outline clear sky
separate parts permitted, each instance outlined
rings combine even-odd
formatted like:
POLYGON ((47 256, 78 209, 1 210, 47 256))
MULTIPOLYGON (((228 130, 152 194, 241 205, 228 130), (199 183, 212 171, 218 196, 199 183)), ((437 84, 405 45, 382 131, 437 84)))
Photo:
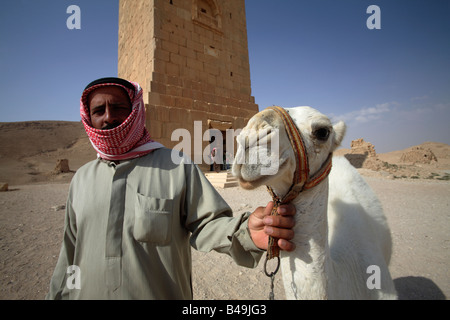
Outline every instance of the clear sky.
MULTIPOLYGON (((288 107, 310 105, 336 120, 344 120, 349 127, 343 146, 348 148, 351 140, 361 137, 375 145, 377 152, 386 152, 401 149, 427 141, 450 143, 450 0, 445 0, 246 0, 246 9, 252 88, 252 93, 261 110, 273 104, 288 107), (370 5, 377 5, 380 9, 381 29, 367 29, 366 21, 373 15, 365 12, 370 5)), ((79 97, 86 84, 100 76, 117 76, 118 17, 118 0, 15 0, 3 2, 0 14, 0 122, 39 120, 79 120, 79 97), (81 29, 68 30, 66 20, 71 16, 66 11, 70 5, 78 5, 81 10, 81 29)))

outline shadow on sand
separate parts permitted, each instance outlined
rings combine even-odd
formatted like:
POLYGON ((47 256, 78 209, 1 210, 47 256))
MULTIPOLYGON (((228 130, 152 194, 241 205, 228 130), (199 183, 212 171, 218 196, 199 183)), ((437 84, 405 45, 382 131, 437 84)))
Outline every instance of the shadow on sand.
POLYGON ((397 291, 399 300, 445 300, 446 297, 439 287, 431 280, 423 277, 407 276, 394 279, 394 283, 397 291))

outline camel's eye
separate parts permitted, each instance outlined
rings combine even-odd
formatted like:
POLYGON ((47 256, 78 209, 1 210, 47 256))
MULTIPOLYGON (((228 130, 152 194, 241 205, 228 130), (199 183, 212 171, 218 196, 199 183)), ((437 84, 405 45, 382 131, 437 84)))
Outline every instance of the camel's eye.
POLYGON ((313 133, 314 137, 318 139, 318 140, 323 142, 327 140, 329 136, 330 132, 330 129, 326 127, 316 129, 313 133))

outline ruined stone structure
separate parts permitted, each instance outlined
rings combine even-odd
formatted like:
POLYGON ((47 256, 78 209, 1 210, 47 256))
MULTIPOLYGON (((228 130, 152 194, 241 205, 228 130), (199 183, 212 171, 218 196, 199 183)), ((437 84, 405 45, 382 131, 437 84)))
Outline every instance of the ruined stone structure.
POLYGON ((372 143, 364 141, 365 140, 361 138, 359 139, 353 140, 351 143, 351 154, 358 154, 365 155, 369 157, 376 157, 376 153, 374 145, 372 143))
POLYGON ((400 162, 404 163, 423 164, 429 164, 435 162, 439 161, 438 160, 436 156, 432 151, 432 150, 428 148, 424 148, 420 146, 417 146, 413 147, 409 150, 403 153, 400 159, 400 162))
POLYGON ((53 171, 53 173, 57 174, 61 173, 65 173, 70 172, 69 164, 69 160, 67 159, 58 159, 55 167, 53 171))
POLYGON ((375 170, 379 170, 383 162, 379 160, 376 153, 374 145, 372 143, 364 141, 365 140, 361 138, 351 141, 351 148, 350 153, 346 154, 345 156, 349 161, 355 168, 365 168, 375 170))
POLYGON ((194 154, 202 153, 209 144, 208 137, 199 146, 198 135, 196 137, 197 148, 194 148, 194 122, 198 120, 196 130, 202 134, 200 140, 204 140, 203 134, 207 129, 214 128, 222 131, 224 141, 226 129, 242 129, 251 117, 259 111, 251 92, 250 73, 244 0, 119 0, 119 37, 118 76, 140 83, 143 88, 147 114, 147 127, 154 139, 171 148, 180 144, 183 138, 175 137, 175 141, 171 141, 172 133, 179 128, 187 129, 191 135, 191 150, 182 150, 194 159, 194 154))

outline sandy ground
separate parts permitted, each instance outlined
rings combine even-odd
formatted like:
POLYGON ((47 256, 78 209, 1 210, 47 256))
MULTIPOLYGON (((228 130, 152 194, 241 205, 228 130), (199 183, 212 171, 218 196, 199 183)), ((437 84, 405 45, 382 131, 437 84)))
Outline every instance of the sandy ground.
MULTIPOLYGON (((394 243, 394 250, 390 269, 401 299, 445 299, 450 296, 450 276, 448 267, 450 260, 449 247, 450 183, 446 181, 403 180, 392 180, 376 177, 366 177, 367 181, 380 197, 390 224, 394 243)), ((64 205, 69 185, 53 183, 46 184, 22 185, 10 188, 10 191, 0 193, 0 205, 2 209, 0 216, 0 299, 44 299, 59 252, 63 228, 64 211, 58 207, 64 205)), ((270 280, 263 272, 263 259, 255 270, 236 266, 228 256, 214 252, 200 253, 193 250, 193 277, 194 299, 267 299, 270 287, 270 280)), ((237 214, 266 204, 270 199, 264 187, 253 191, 243 191, 238 187, 217 189, 237 214)), ((285 299, 281 276, 277 276, 275 283, 275 299, 285 299)))

